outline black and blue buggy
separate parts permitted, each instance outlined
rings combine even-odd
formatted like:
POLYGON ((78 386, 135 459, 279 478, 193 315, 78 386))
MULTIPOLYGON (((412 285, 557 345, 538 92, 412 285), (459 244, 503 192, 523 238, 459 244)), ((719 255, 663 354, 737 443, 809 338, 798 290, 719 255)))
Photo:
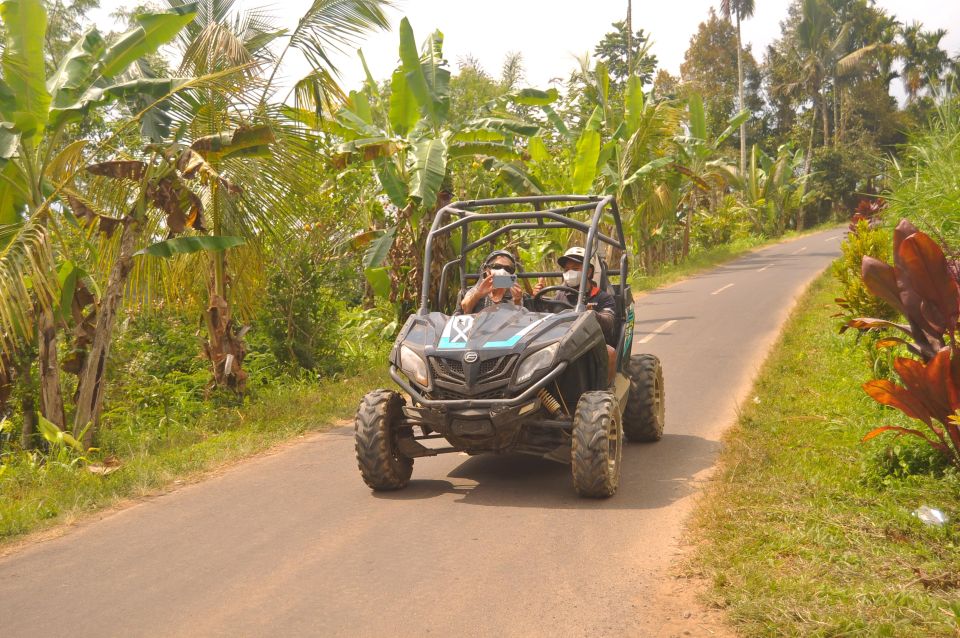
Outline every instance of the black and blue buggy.
MULTIPOLYGON (((438 211, 426 240, 420 306, 400 330, 390 354, 390 375, 406 396, 389 389, 374 390, 363 397, 355 418, 355 446, 359 469, 366 484, 374 490, 396 490, 409 485, 414 459, 451 452, 529 454, 571 464, 574 489, 583 497, 607 498, 619 488, 623 440, 649 442, 662 438, 665 412, 661 362, 653 354, 632 354, 634 317, 629 279, 629 254, 617 205, 614 197, 572 196, 537 196, 454 202, 438 211), (467 271, 470 253, 489 250, 501 236, 522 240, 522 233, 545 229, 568 229, 582 233, 585 265, 597 254, 601 268, 593 279, 615 299, 616 372, 608 383, 608 345, 596 316, 586 306, 589 281, 583 276, 578 289, 550 285, 536 292, 527 307, 498 303, 471 315, 452 312, 480 273, 467 271), (440 267, 438 290, 431 291, 434 253, 441 240, 447 246, 459 243, 459 253, 440 267), (609 268, 606 260, 618 261, 617 268, 609 268), (471 239, 471 227, 483 234, 471 239)), ((518 278, 561 277, 561 272, 519 272, 518 278)))

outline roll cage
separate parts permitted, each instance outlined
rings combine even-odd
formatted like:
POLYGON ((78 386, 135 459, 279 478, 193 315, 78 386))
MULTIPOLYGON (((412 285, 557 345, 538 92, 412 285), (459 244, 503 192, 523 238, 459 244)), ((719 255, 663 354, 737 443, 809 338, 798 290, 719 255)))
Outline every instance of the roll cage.
MULTIPOLYGON (((440 295, 445 290, 449 272, 456 266, 460 272, 460 296, 465 292, 467 281, 479 279, 479 273, 467 273, 466 259, 468 254, 511 230, 533 230, 555 228, 568 228, 586 233, 584 263, 588 265, 600 242, 622 251, 618 273, 621 285, 627 281, 628 260, 626 243, 618 207, 614 196, 548 195, 474 200, 453 202, 438 211, 426 239, 419 315, 426 315, 429 311, 433 248, 436 239, 461 228, 459 256, 443 264, 439 284, 440 295), (473 241, 469 241, 469 228, 472 223, 506 221, 512 222, 494 229, 473 241), (606 210, 613 217, 614 237, 609 236, 598 229, 606 210), (535 209, 501 212, 484 212, 484 209, 513 205, 532 205, 535 209), (589 223, 572 218, 575 213, 593 210, 589 223)), ((582 312, 586 309, 588 278, 582 276, 575 311, 582 312)), ((526 272, 518 269, 517 276, 525 279, 562 276, 561 271, 526 272)), ((607 272, 594 273, 601 287, 605 289, 607 272)))

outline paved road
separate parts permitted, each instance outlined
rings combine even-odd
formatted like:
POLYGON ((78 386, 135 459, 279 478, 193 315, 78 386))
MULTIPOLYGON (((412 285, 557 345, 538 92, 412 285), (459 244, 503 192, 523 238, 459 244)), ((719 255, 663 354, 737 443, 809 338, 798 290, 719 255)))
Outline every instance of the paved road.
POLYGON ((799 292, 839 254, 839 228, 771 247, 637 300, 636 350, 658 353, 665 365, 668 432, 659 444, 627 446, 620 492, 613 498, 598 502, 575 498, 567 467, 535 458, 445 456, 417 461, 411 486, 400 493, 372 494, 361 482, 353 457, 352 431, 341 428, 239 466, 218 477, 139 504, 80 527, 58 539, 36 544, 0 560, 0 635, 7 636, 481 636, 661 636, 670 601, 659 595, 694 493, 716 459, 718 441, 799 292))

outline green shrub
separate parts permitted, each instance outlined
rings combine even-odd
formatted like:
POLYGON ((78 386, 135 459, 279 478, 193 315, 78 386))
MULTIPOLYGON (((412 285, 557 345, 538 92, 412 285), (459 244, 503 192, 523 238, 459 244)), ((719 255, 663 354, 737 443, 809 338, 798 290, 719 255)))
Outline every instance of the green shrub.
POLYGON ((873 486, 889 486, 895 482, 917 476, 930 476, 936 478, 942 478, 953 470, 943 455, 924 442, 906 437, 900 437, 892 443, 877 449, 867 457, 862 467, 862 477, 865 484, 873 486))
POLYGON ((731 243, 749 237, 754 224, 747 209, 743 207, 734 195, 726 195, 721 202, 714 214, 701 214, 695 216, 691 231, 692 244, 696 247, 705 248, 731 243))
POLYGON ((842 286, 843 295, 839 302, 849 317, 873 317, 892 320, 898 315, 890 306, 872 294, 864 285, 861 275, 861 266, 863 257, 868 256, 887 262, 892 260, 892 244, 888 229, 870 229, 867 221, 859 221, 853 232, 849 233, 845 241, 841 244, 842 256, 832 265, 832 273, 842 286))
POLYGON ((345 308, 343 290, 353 295, 358 286, 345 284, 340 273, 315 250, 312 242, 292 245, 289 254, 282 259, 273 261, 268 268, 266 286, 261 299, 261 310, 255 323, 255 330, 260 330, 277 362, 289 368, 298 368, 323 374, 331 374, 343 369, 339 337, 341 314, 345 308))

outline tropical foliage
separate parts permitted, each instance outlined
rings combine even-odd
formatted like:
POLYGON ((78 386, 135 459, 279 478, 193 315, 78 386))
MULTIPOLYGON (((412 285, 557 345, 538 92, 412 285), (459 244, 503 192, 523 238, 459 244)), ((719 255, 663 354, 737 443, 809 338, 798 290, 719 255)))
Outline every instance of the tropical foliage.
POLYGON ((863 330, 890 329, 907 336, 888 336, 877 345, 886 346, 901 344, 915 357, 897 357, 893 366, 902 385, 886 379, 873 380, 864 385, 865 391, 879 403, 895 408, 926 426, 927 431, 896 425, 884 425, 873 430, 863 438, 868 440, 881 433, 891 431, 920 437, 960 468, 960 344, 957 339, 960 317, 960 289, 956 270, 950 266, 940 247, 929 237, 904 219, 893 232, 893 265, 869 256, 863 258, 862 275, 865 286, 906 320, 905 324, 878 318, 855 318, 846 325, 863 330))
MULTIPOLYGON (((930 235, 956 246, 956 117, 942 87, 956 66, 941 46, 943 33, 901 23, 867 0, 795 0, 787 12, 782 37, 761 53, 742 41, 741 23, 753 14, 753 2, 729 0, 704 17, 676 78, 660 67, 649 46, 655 34, 636 28, 632 11, 551 86, 527 86, 521 52, 508 55, 497 75, 469 56, 449 65, 439 29, 418 40, 408 19, 398 20, 397 68, 386 78, 374 77, 359 50, 366 79, 358 86, 344 86, 332 53, 360 46, 368 33, 389 27, 389 0, 315 0, 290 30, 281 29, 267 12, 228 0, 170 1, 167 9, 128 13, 129 29, 109 34, 84 24, 91 0, 61 3, 51 12, 45 0, 2 0, 3 44, 0 96, 0 417, 0 452, 57 445, 90 460, 89 447, 112 441, 126 402, 160 405, 131 387, 130 376, 145 375, 169 422, 195 417, 203 404, 241 404, 281 377, 306 382, 349 372, 380 353, 414 303, 423 273, 423 242, 437 211, 450 200, 565 192, 616 195, 635 260, 635 278, 651 277, 710 247, 774 237, 824 221, 847 219, 859 203, 898 183, 889 208, 916 220, 930 235), (936 124, 904 148, 905 134, 930 116, 936 124), (902 110, 889 91, 899 76, 909 99, 902 110), (304 76, 286 80, 295 58, 310 68, 304 76), (933 190, 905 186, 918 179, 937 185, 933 190)), ((503 241, 531 267, 552 260, 577 238, 554 228, 503 241)), ((849 268, 849 313, 872 307, 870 293, 849 268)), ((883 252, 864 230, 863 241, 849 260, 883 252)))

